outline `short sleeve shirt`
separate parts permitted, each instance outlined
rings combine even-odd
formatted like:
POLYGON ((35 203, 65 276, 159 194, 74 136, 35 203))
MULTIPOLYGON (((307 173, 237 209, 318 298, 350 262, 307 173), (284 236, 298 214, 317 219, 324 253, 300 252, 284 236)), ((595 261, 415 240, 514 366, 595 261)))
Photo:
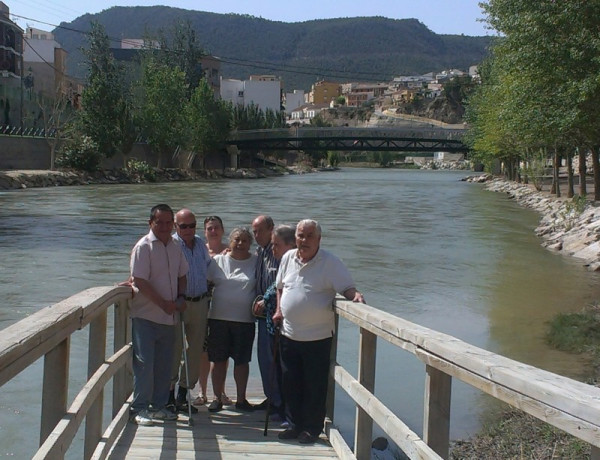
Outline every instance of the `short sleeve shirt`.
MULTIPOLYGON (((150 282, 152 286, 163 299, 176 300, 178 293, 178 278, 186 275, 188 271, 188 265, 180 246, 171 238, 165 246, 151 231, 139 240, 132 250, 130 263, 131 275, 137 278, 141 278, 150 282)), ((131 307, 131 317, 146 319, 159 324, 171 325, 175 324, 174 315, 166 312, 140 292, 134 297, 131 307)))
POLYGON ((332 336, 334 332, 334 320, 333 303, 336 293, 342 293, 355 285, 350 274, 343 262, 337 257, 325 250, 319 249, 316 255, 306 263, 302 263, 297 256, 297 250, 291 250, 285 253, 281 261, 276 281, 277 288, 282 289, 281 302, 281 308, 283 316, 282 334, 294 340, 301 341, 312 341, 324 339, 332 336))

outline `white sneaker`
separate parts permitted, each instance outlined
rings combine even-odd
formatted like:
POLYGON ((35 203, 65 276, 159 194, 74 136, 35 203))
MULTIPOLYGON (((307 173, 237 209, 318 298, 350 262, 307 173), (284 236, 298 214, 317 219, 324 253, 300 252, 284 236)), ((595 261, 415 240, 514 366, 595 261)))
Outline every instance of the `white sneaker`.
POLYGON ((134 422, 138 425, 145 426, 150 426, 154 425, 153 419, 152 418, 148 412, 148 411, 144 409, 137 413, 134 418, 134 422))
POLYGON ((151 418, 155 420, 159 420, 170 421, 177 420, 177 414, 170 411, 164 408, 157 411, 151 412, 151 418))

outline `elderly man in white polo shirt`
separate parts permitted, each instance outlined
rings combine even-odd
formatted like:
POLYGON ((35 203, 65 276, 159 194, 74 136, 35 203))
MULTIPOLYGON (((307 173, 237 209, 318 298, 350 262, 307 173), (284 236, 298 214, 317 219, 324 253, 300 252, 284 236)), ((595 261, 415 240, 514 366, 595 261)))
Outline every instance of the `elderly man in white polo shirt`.
POLYGON ((281 260, 276 282, 278 293, 277 311, 273 318, 274 322, 281 324, 280 348, 283 378, 282 387, 289 427, 279 434, 279 439, 295 439, 304 444, 312 444, 318 439, 324 425, 331 343, 334 332, 334 314, 332 306, 336 293, 342 294, 346 299, 364 303, 363 295, 356 290, 352 277, 341 260, 326 250, 320 249, 321 227, 317 221, 306 219, 297 223, 296 238, 297 249, 288 251, 281 260))

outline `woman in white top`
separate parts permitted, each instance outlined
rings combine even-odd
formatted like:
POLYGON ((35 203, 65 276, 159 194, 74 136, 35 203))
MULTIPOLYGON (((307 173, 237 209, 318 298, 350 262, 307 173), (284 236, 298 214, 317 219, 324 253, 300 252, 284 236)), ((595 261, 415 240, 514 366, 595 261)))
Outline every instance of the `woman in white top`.
POLYGON ((209 269, 208 277, 215 285, 213 293, 212 304, 209 314, 209 329, 208 352, 210 361, 214 363, 212 374, 213 391, 216 396, 209 407, 209 411, 214 412, 221 410, 223 405, 222 399, 219 395, 223 395, 228 358, 234 359, 234 378, 236 383, 237 397, 235 407, 240 410, 249 411, 254 409, 246 399, 246 393, 252 349, 255 331, 254 318, 251 311, 251 306, 256 294, 256 281, 255 274, 256 256, 250 253, 252 233, 247 228, 236 228, 230 233, 229 244, 230 251, 225 254, 216 255, 209 269))

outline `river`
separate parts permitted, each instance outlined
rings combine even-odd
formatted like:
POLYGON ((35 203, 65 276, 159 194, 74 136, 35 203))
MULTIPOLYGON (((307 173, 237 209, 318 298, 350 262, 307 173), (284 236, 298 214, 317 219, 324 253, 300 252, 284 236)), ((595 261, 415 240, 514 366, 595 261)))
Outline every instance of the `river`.
MULTIPOLYGON (((252 180, 229 180, 159 184, 64 187, 0 192, 0 246, 3 260, 0 269, 0 328, 4 327, 90 286, 111 285, 127 277, 129 252, 136 240, 147 231, 148 212, 153 205, 163 201, 174 208, 189 207, 200 217, 216 213, 223 218, 227 230, 250 223, 255 215, 268 212, 277 223, 294 223, 308 217, 319 220, 323 229, 322 245, 344 259, 370 305, 492 351, 561 374, 581 379, 587 365, 579 358, 549 349, 543 338, 548 321, 559 312, 574 312, 599 298, 598 275, 588 272, 576 261, 544 250, 533 231, 540 217, 532 211, 523 209, 504 195, 484 191, 483 186, 458 181, 466 172, 348 169, 340 171, 252 180)), ((37 364, 0 389, 0 454, 24 459, 34 452, 39 433, 41 363, 37 364)), ((379 340, 376 386, 376 395, 403 418, 414 431, 421 433, 423 397, 424 365, 410 355, 379 340)), ((454 380, 452 400, 451 439, 474 435, 491 405, 490 399, 454 380)), ((358 331, 341 320, 339 362, 355 374, 358 331)), ((354 410, 340 389, 336 406, 336 421, 346 436, 352 429, 354 410)), ((85 368, 85 355, 75 350, 77 338, 73 339, 72 378, 78 378, 77 370, 85 368)), ((258 375, 257 364, 253 360, 251 374, 258 375)))

